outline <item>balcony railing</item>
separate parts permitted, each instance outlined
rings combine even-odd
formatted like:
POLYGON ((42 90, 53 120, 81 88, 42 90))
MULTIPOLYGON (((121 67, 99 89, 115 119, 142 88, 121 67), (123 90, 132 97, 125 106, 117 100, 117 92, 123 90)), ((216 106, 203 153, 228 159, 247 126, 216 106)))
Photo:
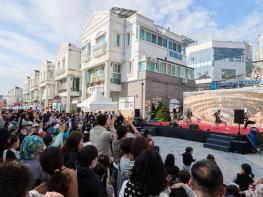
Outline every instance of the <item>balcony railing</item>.
POLYGON ((86 62, 90 60, 90 55, 91 55, 90 51, 85 51, 87 50, 83 51, 82 52, 81 57, 81 61, 84 62, 86 62))
POLYGON ((63 69, 57 69, 55 74, 58 75, 62 74, 66 71, 63 69))
POLYGON ((58 90, 59 93, 66 92, 68 90, 65 88, 63 89, 58 90))
POLYGON ((101 42, 97 44, 92 48, 93 57, 94 56, 95 57, 100 56, 104 54, 105 54, 106 50, 106 42, 101 42))

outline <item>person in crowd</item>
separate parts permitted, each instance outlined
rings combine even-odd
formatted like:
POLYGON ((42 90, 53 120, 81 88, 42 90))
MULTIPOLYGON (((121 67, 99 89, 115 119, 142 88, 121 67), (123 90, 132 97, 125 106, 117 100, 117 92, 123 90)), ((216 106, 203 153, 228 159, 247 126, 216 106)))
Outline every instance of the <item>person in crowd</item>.
POLYGON ((237 185, 233 184, 231 184, 226 187, 226 192, 225 196, 228 197, 232 197, 230 196, 235 197, 241 197, 240 191, 237 185))
POLYGON ((21 146, 20 153, 20 158, 23 162, 23 163, 29 167, 32 175, 31 186, 32 189, 38 186, 46 177, 41 167, 39 160, 40 156, 43 151, 45 147, 43 140, 39 136, 33 135, 31 136, 26 136, 23 141, 21 146))
POLYGON ((3 105, 4 105, 2 100, 0 100, 0 129, 4 127, 4 121, 2 113, 3 109, 3 105))
POLYGON ((20 154, 18 150, 18 149, 20 146, 20 141, 17 135, 13 134, 11 134, 10 141, 9 149, 6 149, 3 153, 3 160, 2 158, 3 162, 4 162, 8 160, 19 160, 20 156, 20 154))
POLYGON ((83 138, 83 147, 87 146, 88 145, 92 145, 91 141, 90 140, 90 133, 88 131, 84 131, 83 138))
POLYGON ((47 179, 36 188, 34 190, 39 193, 44 194, 48 191, 53 191, 58 192, 62 194, 66 197, 78 197, 78 193, 77 180, 76 172, 74 170, 67 168, 63 165, 64 161, 64 157, 62 152, 59 148, 51 146, 51 147, 46 148, 40 158, 40 163, 43 170, 47 175, 47 179))
POLYGON ((165 166, 166 172, 170 180, 170 181, 174 183, 178 177, 180 170, 175 164, 175 158, 173 154, 168 154, 165 160, 165 166))
MULTIPOLYGON (((190 174, 188 171, 185 171, 183 170, 179 172, 178 179, 179 184, 176 184, 180 186, 180 183, 186 185, 188 185, 190 180, 191 175, 190 174)), ((171 190, 170 197, 188 197, 188 195, 184 189, 182 184, 182 187, 175 187, 171 190)))
POLYGON ((136 137, 133 141, 131 145, 131 153, 133 156, 134 160, 138 157, 140 153, 147 149, 149 149, 149 147, 147 141, 144 137, 136 137))
POLYGON ((95 126, 90 132, 90 138, 91 142, 97 149, 100 155, 101 154, 105 154, 110 158, 112 157, 111 148, 111 144, 116 137, 116 135, 114 129, 111 131, 107 131, 106 127, 107 125, 107 119, 106 115, 100 115, 97 117, 97 121, 98 125, 95 126))
POLYGON ((133 155, 131 153, 131 147, 133 140, 133 138, 128 138, 123 140, 122 139, 121 145, 121 149, 123 153, 123 155, 120 160, 119 165, 117 183, 117 194, 118 194, 124 181, 128 180, 130 177, 131 171, 134 165, 133 155))
POLYGON ((106 196, 109 197, 114 197, 115 195, 114 189, 113 187, 112 180, 110 178, 110 174, 109 170, 110 164, 110 160, 108 156, 106 155, 100 154, 102 155, 99 155, 97 160, 97 164, 94 169, 94 170, 97 174, 102 183, 105 190, 106 196))
POLYGON ((105 197, 106 194, 103 185, 98 176, 94 171, 93 168, 96 166, 97 162, 98 152, 95 146, 91 145, 87 145, 81 149, 78 155, 78 162, 77 175, 78 189, 78 193, 79 197, 85 197, 89 196, 96 197, 105 197))
POLYGON ((114 141, 113 146, 113 160, 117 165, 122 155, 123 154, 121 149, 120 147, 121 141, 127 138, 128 130, 128 128, 124 125, 119 125, 121 126, 117 126, 116 130, 117 134, 117 139, 114 141))
POLYGON ((184 150, 186 151, 182 154, 183 158, 183 170, 185 170, 189 172, 190 172, 191 166, 194 161, 195 163, 195 159, 193 159, 193 149, 192 147, 188 147, 184 150))
POLYGON ((212 161, 216 163, 215 158, 213 154, 208 154, 206 158, 208 160, 212 161))
POLYGON ((0 163, 0 196, 3 197, 26 197, 29 190, 30 190, 30 186, 31 174, 28 168, 21 163, 17 161, 11 161, 9 162, 4 162, 0 163))
POLYGON ((238 185, 239 185, 240 192, 241 191, 249 190, 248 189, 249 185, 253 183, 254 183, 254 174, 252 173, 252 169, 250 165, 245 163, 241 165, 241 172, 237 174, 238 175, 234 178, 234 182, 238 185))
MULTIPOLYGON (((9 130, 8 129, 4 128, 4 127, 0 129, 0 161, 3 161, 4 152, 9 149, 10 147, 11 135, 9 131, 7 131, 9 130)), ((15 154, 12 153, 14 152, 8 151, 7 151, 6 156, 5 155, 6 160, 11 160, 16 159, 15 154)))
POLYGON ((168 184, 166 177, 165 167, 159 154, 157 151, 150 149, 144 151, 136 158, 134 166, 132 170, 131 176, 129 180, 124 182, 120 191, 119 197, 127 197, 148 196, 162 196, 169 197, 168 193, 166 191, 168 184))
POLYGON ((215 163, 208 160, 197 161, 192 167, 191 170, 191 179, 196 196, 209 197, 223 197, 224 195, 223 182, 223 177, 222 173, 220 169, 215 163))
POLYGON ((83 146, 83 135, 80 133, 76 131, 75 131, 71 133, 65 144, 63 149, 64 157, 64 162, 65 166, 71 169, 76 169, 76 162, 78 157, 78 153, 79 151, 83 146))

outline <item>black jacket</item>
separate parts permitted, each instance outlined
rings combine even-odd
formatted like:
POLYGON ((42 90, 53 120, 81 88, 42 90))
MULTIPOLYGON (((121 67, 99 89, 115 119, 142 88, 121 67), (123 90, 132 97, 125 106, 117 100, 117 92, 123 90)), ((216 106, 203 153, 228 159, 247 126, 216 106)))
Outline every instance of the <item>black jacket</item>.
POLYGON ((78 196, 81 197, 89 197, 87 196, 94 197, 105 197, 106 195, 105 189, 102 184, 97 175, 92 169, 84 167, 79 167, 78 169, 77 167, 77 172, 78 190, 78 196))
POLYGON ((195 160, 194 158, 193 160, 193 156, 189 153, 186 153, 186 152, 182 154, 183 158, 183 164, 187 166, 191 166, 191 163, 196 161, 195 160))
POLYGON ((253 177, 252 179, 250 176, 249 176, 245 174, 237 174, 237 178, 234 182, 239 185, 240 191, 243 191, 248 190, 249 185, 253 183, 254 183, 253 177))

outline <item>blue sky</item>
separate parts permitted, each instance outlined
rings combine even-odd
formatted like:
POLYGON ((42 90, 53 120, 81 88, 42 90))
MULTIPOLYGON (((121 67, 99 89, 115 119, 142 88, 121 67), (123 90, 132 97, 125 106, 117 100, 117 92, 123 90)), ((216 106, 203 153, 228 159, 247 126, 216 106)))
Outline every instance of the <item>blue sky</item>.
POLYGON ((0 94, 6 95, 8 90, 16 86, 22 87, 24 78, 31 73, 32 69, 38 69, 41 64, 46 60, 54 61, 57 49, 61 43, 70 42, 80 46, 81 33, 93 12, 105 10, 114 6, 127 8, 136 10, 148 17, 154 19, 157 24, 168 27, 175 32, 186 35, 196 40, 210 39, 231 40, 236 41, 247 40, 255 49, 258 36, 263 30, 263 0, 131 0, 95 0, 97 1, 86 0, 0 0, 0 94))

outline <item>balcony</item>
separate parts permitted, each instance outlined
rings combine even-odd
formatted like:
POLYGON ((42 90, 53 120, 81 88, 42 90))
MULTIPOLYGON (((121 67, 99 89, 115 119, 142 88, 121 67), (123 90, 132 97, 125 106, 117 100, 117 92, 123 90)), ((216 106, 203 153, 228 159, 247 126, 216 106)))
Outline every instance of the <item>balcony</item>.
POLYGON ((105 54, 106 52, 106 42, 101 42, 97 44, 92 48, 92 51, 93 57, 97 57, 105 54))
POLYGON ((90 59, 90 55, 91 55, 90 51, 82 51, 81 58, 81 62, 85 62, 84 63, 89 61, 90 59))
POLYGON ((65 70, 63 69, 57 69, 55 73, 56 75, 60 75, 65 73, 65 70))

